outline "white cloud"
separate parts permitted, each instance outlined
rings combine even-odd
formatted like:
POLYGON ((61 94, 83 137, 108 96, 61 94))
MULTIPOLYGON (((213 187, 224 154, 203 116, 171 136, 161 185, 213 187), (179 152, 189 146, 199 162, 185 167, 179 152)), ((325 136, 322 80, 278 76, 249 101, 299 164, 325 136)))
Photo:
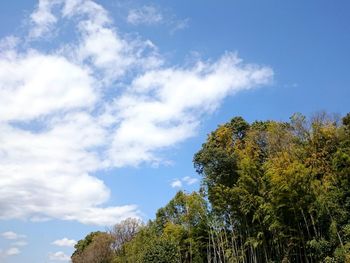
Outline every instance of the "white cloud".
POLYGON ((174 179, 170 184, 172 188, 180 188, 184 186, 182 185, 185 185, 189 186, 199 182, 199 179, 194 177, 186 176, 180 179, 174 179))
POLYGON ((16 240, 26 238, 26 236, 21 234, 18 234, 12 231, 9 231, 1 233, 1 236, 6 239, 11 240, 16 240))
POLYGON ((182 187, 182 183, 181 180, 177 179, 176 179, 171 183, 171 187, 174 188, 181 188, 182 187))
POLYGON ((187 177, 183 177, 182 180, 188 185, 192 185, 198 182, 199 181, 198 178, 186 176, 187 177))
POLYGON ((119 128, 114 132, 110 157, 116 166, 135 165, 143 161, 158 161, 156 151, 173 145, 193 136, 199 124, 199 119, 203 114, 210 113, 216 109, 226 96, 270 82, 272 75, 272 69, 253 65, 243 65, 241 61, 236 55, 229 53, 214 63, 199 62, 191 68, 168 68, 148 71, 134 79, 127 91, 109 106, 110 115, 115 116, 119 128))
POLYGON ((63 252, 61 251, 60 251, 53 253, 49 253, 49 260, 52 261, 66 261, 66 262, 70 261, 70 257, 63 252))
POLYGON ((22 247, 27 245, 28 244, 26 240, 26 235, 16 233, 12 231, 7 231, 2 233, 1 232, 1 237, 8 240, 12 240, 11 247, 5 250, 4 251, 0 250, 0 259, 1 257, 3 258, 20 254, 21 252, 19 248, 17 247, 22 247))
POLYGON ((30 19, 31 17, 31 22, 39 26, 33 27, 30 31, 30 36, 33 37, 39 37, 49 32, 53 25, 57 22, 57 18, 52 14, 51 10, 54 4, 55 4, 59 1, 55 0, 40 0, 37 9, 31 14, 30 19))
POLYGON ((93 224, 113 224, 117 221, 124 218, 137 215, 135 206, 129 206, 100 208, 97 207, 109 199, 109 190, 102 181, 88 174, 102 167, 104 162, 99 158, 98 153, 92 150, 103 142, 105 134, 103 130, 94 124, 94 119, 85 113, 76 113, 57 120, 51 119, 48 130, 35 133, 18 129, 7 125, 0 125, 1 142, 0 153, 4 153, 0 161, 0 201, 2 208, 0 215, 1 219, 20 218, 54 218, 66 220, 76 220, 93 224))
MULTIPOLYGON (((29 39, 9 36, 1 40, 0 59, 0 219, 29 219, 36 222, 54 219, 78 221, 85 224, 110 225, 128 217, 136 217, 140 214, 136 205, 106 206, 111 191, 95 174, 104 170, 147 162, 152 164, 164 162, 161 151, 168 149, 196 134, 202 116, 216 110, 227 96, 269 83, 274 75, 269 67, 245 64, 234 54, 228 53, 215 61, 199 61, 191 66, 165 66, 164 59, 157 51, 157 47, 149 40, 125 38, 115 27, 106 10, 100 5, 91 0, 40 0, 38 6, 30 17, 29 39), (32 48, 31 41, 38 41, 49 32, 59 31, 64 21, 73 27, 74 37, 68 42, 55 39, 59 47, 43 51, 32 48)), ((193 184, 194 180, 186 179, 181 184, 193 184)))
POLYGON ((70 239, 66 238, 64 238, 62 239, 53 241, 52 244, 57 246, 66 247, 74 247, 74 245, 78 242, 75 240, 70 239))
POLYGON ((19 41, 20 40, 16 37, 11 35, 6 37, 5 37, 2 39, 0 39, 0 49, 7 50, 7 49, 11 49, 17 46, 19 41))
POLYGON ((32 20, 34 25, 31 31, 40 32, 40 34, 30 34, 39 39, 47 30, 54 30, 53 26, 57 21, 58 17, 61 19, 79 19, 79 22, 75 24, 77 43, 64 45, 63 50, 69 54, 70 59, 86 66, 93 66, 93 71, 99 70, 99 82, 108 83, 112 82, 119 78, 131 68, 136 66, 143 68, 156 67, 163 63, 154 49, 154 45, 149 41, 140 41, 137 39, 126 39, 119 35, 110 18, 107 11, 100 5, 91 0, 55 0, 51 1, 45 0, 39 0, 39 5, 33 15, 43 16, 43 19, 32 20), (51 10, 55 7, 62 7, 61 13, 54 15, 51 10), (46 17, 55 17, 55 22, 51 19, 46 19, 46 17))
POLYGON ((0 121, 9 121, 30 120, 59 111, 65 111, 77 108, 86 108, 92 105, 97 98, 93 86, 93 80, 87 71, 61 57, 53 55, 46 55, 35 52, 22 56, 0 57, 0 121))
POLYGON ((18 248, 14 247, 12 247, 10 248, 5 251, 5 255, 10 256, 17 255, 21 253, 21 252, 18 248))
POLYGON ((169 33, 172 34, 177 31, 182 30, 188 27, 189 22, 189 18, 183 19, 178 19, 176 16, 157 7, 152 5, 146 5, 144 6, 130 9, 126 18, 126 21, 130 24, 135 26, 144 25, 150 26, 159 25, 165 25, 169 29, 169 33))
POLYGON ((162 14, 161 11, 154 6, 142 6, 144 7, 129 10, 129 12, 127 18, 127 22, 134 25, 144 24, 148 25, 152 25, 161 23, 164 19, 162 14))
POLYGON ((103 182, 89 174, 106 167, 107 161, 101 158, 104 154, 99 151, 104 147, 108 139, 105 129, 99 125, 98 120, 91 112, 100 101, 101 89, 100 76, 112 75, 117 78, 120 73, 113 70, 125 67, 116 44, 122 43, 110 25, 106 10, 92 1, 66 1, 40 1, 38 7, 31 17, 34 25, 31 29, 30 38, 38 38, 53 26, 58 18, 57 14, 52 14, 53 7, 62 6, 62 15, 68 18, 78 17, 82 20, 78 24, 79 42, 70 48, 68 52, 64 49, 43 53, 37 50, 30 49, 25 52, 19 52, 15 43, 7 38, 5 47, 0 54, 0 131, 1 139, 0 154, 2 158, 0 162, 0 191, 1 219, 28 218, 34 221, 40 221, 52 218, 67 220, 76 220, 84 223, 109 225, 130 216, 134 217, 138 215, 136 206, 128 205, 117 207, 100 207, 109 198, 110 192, 103 182), (92 73, 101 68, 98 78, 92 73), (101 37, 102 43, 93 42, 101 37), (93 48, 102 48, 98 53, 93 48))

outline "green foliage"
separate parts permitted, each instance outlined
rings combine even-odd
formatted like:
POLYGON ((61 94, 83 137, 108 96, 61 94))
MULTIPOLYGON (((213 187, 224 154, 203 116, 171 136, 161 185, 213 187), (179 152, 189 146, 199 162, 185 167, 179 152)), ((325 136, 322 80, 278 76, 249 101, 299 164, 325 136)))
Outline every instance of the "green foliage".
POLYGON ((195 168, 203 177, 204 188, 216 219, 213 229, 212 243, 210 247, 211 258, 237 262, 320 262, 325 261, 344 262, 347 255, 348 227, 350 217, 350 114, 343 118, 342 126, 336 120, 323 113, 316 115, 310 122, 300 113, 293 115, 289 123, 270 121, 253 123, 249 125, 239 117, 219 127, 209 135, 201 150, 194 157, 195 168), (240 130, 245 131, 238 134, 240 130))
POLYGON ((71 259, 73 263, 111 263, 114 256, 114 253, 112 249, 112 245, 114 241, 113 236, 107 233, 103 232, 93 232, 86 236, 85 240, 81 240, 75 245, 76 250, 73 254, 71 259))
POLYGON ((74 246, 75 250, 73 254, 73 256, 77 254, 81 254, 92 242, 94 237, 96 237, 98 235, 102 234, 102 232, 98 231, 94 232, 92 232, 87 235, 84 239, 78 241, 76 245, 74 246))
POLYGON ((173 242, 165 239, 161 239, 157 241, 150 247, 145 251, 142 262, 147 263, 176 263, 181 262, 180 260, 180 256, 177 245, 173 242))
MULTIPOLYGON (((157 211, 156 218, 146 225, 136 224, 139 228, 126 238, 120 234, 125 232, 125 226, 115 228, 124 231, 115 231, 114 239, 115 248, 112 262, 119 263, 175 262, 195 263, 208 262, 223 262, 265 263, 272 262, 324 262, 345 263, 350 262, 350 114, 346 115, 341 122, 323 113, 315 116, 310 120, 298 113, 290 117, 290 122, 258 121, 248 124, 242 117, 235 117, 229 122, 220 126, 208 136, 206 141, 195 155, 193 160, 196 171, 203 177, 200 193, 186 193, 180 190, 168 204, 157 211)), ((97 232, 89 235, 77 244, 75 254, 81 255, 93 247, 94 239, 101 234, 97 232)))
POLYGON ((141 228, 137 234, 132 240, 123 244, 123 249, 121 249, 122 253, 118 253, 115 258, 113 262, 116 263, 142 263, 145 254, 153 245, 157 240, 157 235, 156 230, 153 223, 149 221, 149 224, 141 228))

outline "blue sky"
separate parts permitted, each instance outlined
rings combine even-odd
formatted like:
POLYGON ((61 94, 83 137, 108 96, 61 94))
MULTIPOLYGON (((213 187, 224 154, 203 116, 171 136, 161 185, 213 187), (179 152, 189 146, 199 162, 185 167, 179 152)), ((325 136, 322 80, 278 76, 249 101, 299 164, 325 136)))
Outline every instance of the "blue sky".
POLYGON ((200 181, 193 168, 192 155, 199 150, 208 133, 234 116, 239 115, 249 121, 270 119, 287 120, 296 111, 309 116, 322 110, 343 115, 349 111, 350 83, 350 22, 348 1, 279 1, 275 0, 257 1, 183 1, 93 0, 13 1, 5 0, 0 3, 0 254, 0 262, 67 262, 73 250, 72 245, 91 231, 101 230, 129 216, 136 216, 146 220, 153 218, 156 210, 167 203, 180 188, 189 191, 198 189, 200 181))

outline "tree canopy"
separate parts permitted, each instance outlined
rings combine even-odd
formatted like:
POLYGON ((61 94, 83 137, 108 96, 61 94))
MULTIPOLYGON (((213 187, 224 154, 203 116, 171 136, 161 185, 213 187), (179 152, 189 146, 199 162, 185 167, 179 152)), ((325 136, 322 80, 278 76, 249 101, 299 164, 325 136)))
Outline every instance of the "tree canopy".
MULTIPOLYGON (((154 220, 150 221, 145 225, 139 224, 136 231, 122 242, 121 234, 125 232, 116 231, 119 236, 114 236, 114 241, 119 240, 107 262, 199 262, 242 262, 246 263, 269 262, 350 262, 350 113, 341 119, 322 113, 316 115, 309 120, 301 114, 297 113, 292 116, 288 122, 270 121, 256 121, 248 124, 242 117, 236 117, 211 132, 193 160, 195 169, 202 177, 202 185, 199 192, 188 193, 181 191, 164 207, 159 209, 154 220)), ((83 241, 79 241, 72 258, 83 254, 101 234, 92 233, 83 241)))

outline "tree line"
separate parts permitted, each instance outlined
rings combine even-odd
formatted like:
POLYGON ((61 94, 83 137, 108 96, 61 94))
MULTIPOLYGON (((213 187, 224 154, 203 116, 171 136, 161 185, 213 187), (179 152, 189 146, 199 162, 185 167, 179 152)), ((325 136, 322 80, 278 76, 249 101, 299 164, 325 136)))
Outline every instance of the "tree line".
POLYGON ((321 113, 309 119, 300 114, 294 114, 288 122, 272 121, 256 121, 250 124, 241 117, 235 117, 209 134, 206 141, 195 155, 193 161, 195 169, 202 177, 201 187, 197 192, 187 193, 180 190, 169 203, 157 211, 155 219, 145 224, 136 219, 128 219, 117 224, 111 229, 105 232, 93 232, 76 244, 72 259, 73 263, 85 262, 110 263, 148 263, 152 262, 165 263, 199 263, 203 262, 218 263, 240 262, 244 263, 301 262, 311 263, 322 262, 330 262, 345 263, 350 262, 350 113, 342 118, 321 113))

